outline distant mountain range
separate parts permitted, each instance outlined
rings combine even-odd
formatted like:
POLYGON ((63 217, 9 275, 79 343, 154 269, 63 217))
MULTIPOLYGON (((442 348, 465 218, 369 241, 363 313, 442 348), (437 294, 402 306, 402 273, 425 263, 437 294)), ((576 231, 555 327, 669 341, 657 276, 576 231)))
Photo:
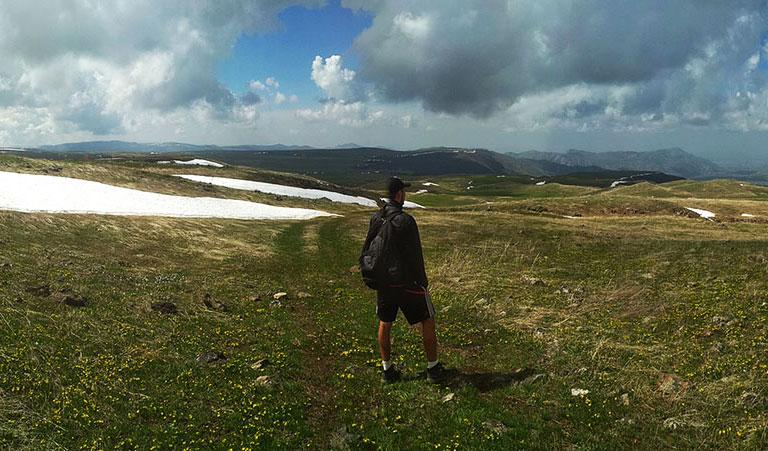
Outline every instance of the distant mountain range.
POLYGON ((172 142, 156 143, 142 143, 119 141, 92 141, 43 146, 36 149, 48 153, 120 153, 143 154, 149 153, 187 155, 212 159, 230 164, 258 167, 272 170, 320 175, 324 174, 337 180, 350 176, 383 174, 432 175, 457 173, 468 174, 513 174, 539 177, 605 171, 640 171, 657 172, 688 178, 709 178, 726 175, 719 166, 707 159, 695 156, 678 148, 665 149, 646 152, 591 152, 573 149, 563 153, 533 151, 504 154, 483 149, 441 147, 427 148, 409 151, 399 151, 373 147, 363 147, 351 142, 328 149, 280 144, 227 146, 185 144, 172 142))
POLYGON ((36 149, 48 151, 65 152, 128 152, 132 153, 169 152, 195 152, 209 150, 260 151, 281 151, 313 149, 314 147, 278 144, 270 145, 241 145, 233 146, 199 145, 173 142, 151 143, 143 143, 120 141, 90 141, 86 142, 66 143, 54 145, 45 145, 37 146, 36 149))
POLYGON ((506 154, 514 157, 540 161, 545 161, 573 167, 595 166, 611 170, 644 170, 661 172, 689 178, 699 178, 710 177, 722 173, 723 169, 709 160, 692 155, 679 148, 671 148, 645 152, 633 152, 623 151, 598 153, 579 150, 570 150, 565 153, 531 151, 519 153, 512 153, 506 154))

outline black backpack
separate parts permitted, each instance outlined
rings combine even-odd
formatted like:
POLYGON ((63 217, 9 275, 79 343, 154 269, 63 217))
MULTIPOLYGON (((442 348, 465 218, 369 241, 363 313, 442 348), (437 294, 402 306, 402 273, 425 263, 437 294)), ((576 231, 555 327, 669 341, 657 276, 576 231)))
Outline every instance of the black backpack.
POLYGON ((394 256, 392 255, 394 250, 390 249, 390 245, 392 234, 392 219, 403 212, 398 210, 386 216, 383 215, 384 209, 382 209, 382 216, 378 222, 374 237, 362 251, 358 261, 364 284, 372 289, 378 289, 386 286, 389 278, 389 270, 390 262, 394 256))

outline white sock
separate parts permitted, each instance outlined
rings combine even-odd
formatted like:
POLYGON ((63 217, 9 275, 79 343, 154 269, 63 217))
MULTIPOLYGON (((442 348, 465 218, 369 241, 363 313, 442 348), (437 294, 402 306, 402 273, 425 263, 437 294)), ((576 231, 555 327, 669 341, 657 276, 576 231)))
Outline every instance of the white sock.
POLYGON ((383 370, 386 371, 392 366, 392 362, 390 361, 385 361, 383 360, 382 362, 383 370))
POLYGON ((438 364, 438 361, 428 361, 427 369, 431 369, 438 364))

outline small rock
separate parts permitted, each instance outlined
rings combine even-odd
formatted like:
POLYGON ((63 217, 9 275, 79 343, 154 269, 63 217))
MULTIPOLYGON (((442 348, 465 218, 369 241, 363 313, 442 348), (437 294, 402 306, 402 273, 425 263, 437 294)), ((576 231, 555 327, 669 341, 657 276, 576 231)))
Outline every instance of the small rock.
POLYGON ((280 308, 284 305, 278 300, 271 300, 269 306, 272 308, 280 308))
POLYGON ((262 300, 261 296, 257 295, 252 295, 249 297, 249 301, 252 302, 259 302, 262 300))
POLYGON ((523 274, 522 279, 532 285, 539 286, 541 286, 546 285, 544 281, 542 279, 534 277, 528 275, 524 275, 523 274))
POLYGON ((175 314, 179 312, 175 304, 170 302, 162 301, 160 302, 153 302, 149 305, 153 311, 158 312, 164 314, 175 314))
POLYGON ((278 292, 273 295, 273 299, 275 300, 279 300, 288 296, 286 292, 278 292))
POLYGON ((673 417, 671 417, 664 420, 663 425, 664 428, 670 430, 676 430, 676 429, 684 427, 686 425, 685 422, 680 419, 673 417))
POLYGON ((256 378, 255 381, 257 384, 263 387, 269 387, 273 385, 273 383, 269 376, 263 375, 256 378))
POLYGON ((507 431, 507 426, 503 422, 496 420, 485 420, 482 424, 485 428, 496 434, 500 435, 507 431))
POLYGON ((728 318, 721 316, 716 316, 712 318, 711 322, 716 326, 721 329, 726 327, 729 322, 729 318, 728 318))
POLYGON ((752 407, 760 405, 764 403, 764 398, 756 393, 752 392, 746 392, 741 395, 739 404, 743 407, 752 407))
POLYGON ((251 365, 251 369, 258 370, 266 366, 270 363, 268 359, 264 358, 262 358, 251 365))
POLYGON ((331 438, 331 443, 332 447, 337 448, 346 448, 351 444, 358 441, 362 438, 361 435, 357 434, 351 433, 348 426, 344 424, 331 438))
POLYGON ((360 272, 360 268, 359 265, 354 265, 349 268, 349 272, 352 273, 358 273, 360 272))
POLYGON ((87 304, 87 299, 79 295, 71 294, 57 293, 53 298, 58 302, 73 307, 83 307, 87 304))
POLYGON ((585 389, 573 389, 572 387, 571 391, 571 395, 576 397, 577 396, 581 396, 586 395, 590 393, 590 391, 585 389))
POLYGON ((197 361, 204 364, 209 364, 217 361, 226 360, 226 356, 222 353, 218 351, 207 351, 209 352, 204 352, 197 355, 196 358, 197 361))
POLYGON ((689 382, 674 374, 660 374, 657 383, 657 388, 668 395, 680 395, 688 388, 689 382))
POLYGON ((205 293, 203 301, 204 305, 208 308, 212 310, 220 311, 224 312, 228 310, 226 305, 215 299, 209 293, 205 293))
POLYGON ((444 403, 446 403, 452 401, 454 398, 454 393, 448 393, 448 394, 441 398, 441 402, 444 403))
POLYGON ((628 406, 630 405, 630 401, 629 396, 627 393, 625 393, 620 396, 620 401, 624 406, 628 406))
POLYGON ((719 353, 723 351, 725 347, 725 345, 721 342, 716 342, 710 347, 710 351, 712 352, 719 353))
POLYGON ((701 334, 705 337, 711 337, 713 334, 714 336, 714 331, 708 328, 707 328, 703 330, 701 334))
POLYGON ((653 318, 649 316, 647 316, 642 319, 643 324, 648 324, 652 322, 653 320, 653 318))
POLYGON ((490 334, 494 332, 493 331, 492 329, 484 329, 484 333, 486 334, 490 334))
POLYGON ((644 279, 649 280, 654 278, 654 275, 650 273, 645 273, 640 275, 640 277, 644 279))
POLYGON ((312 297, 312 295, 308 293, 304 292, 298 292, 297 294, 297 298, 302 299, 307 299, 312 297))
POLYGON ((27 288, 26 291, 31 294, 42 297, 47 297, 51 295, 51 289, 50 285, 46 284, 41 285, 27 288))
POLYGON ((535 383, 535 382, 548 376, 544 373, 537 373, 539 374, 534 374, 530 376, 529 376, 522 381, 522 383, 529 384, 535 383))

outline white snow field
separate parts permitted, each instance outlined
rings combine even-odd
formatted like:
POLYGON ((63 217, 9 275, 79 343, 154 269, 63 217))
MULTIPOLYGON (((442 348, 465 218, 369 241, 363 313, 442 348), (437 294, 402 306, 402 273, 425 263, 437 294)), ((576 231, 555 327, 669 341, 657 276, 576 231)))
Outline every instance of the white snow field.
POLYGON ((187 161, 178 160, 166 161, 158 161, 157 164, 170 164, 172 163, 182 165, 189 165, 210 166, 220 168, 225 167, 222 164, 202 159, 194 159, 187 161))
POLYGON ((742 213, 741 216, 744 217, 755 217, 755 215, 746 213, 742 213))
MULTIPOLYGON (((252 191, 257 191, 265 193, 297 197, 312 199, 317 199, 326 198, 334 202, 358 204, 364 206, 378 206, 374 200, 360 196, 353 196, 324 190, 301 188, 276 184, 238 179, 219 177, 192 175, 185 175, 179 174, 175 177, 180 177, 189 180, 236 189, 252 191)), ((406 201, 403 205, 408 208, 424 208, 420 205, 406 201)))
POLYGON ((686 207, 684 207, 688 210, 694 212, 698 214, 703 218, 708 219, 714 218, 716 215, 712 212, 705 210, 686 207))
POLYGON ((295 208, 280 207, 245 201, 204 197, 189 197, 160 194, 113 186, 101 183, 71 178, 7 172, 0 171, 0 210, 31 212, 118 215, 135 216, 154 216, 196 218, 260 219, 308 219, 324 216, 337 216, 323 211, 295 208))

